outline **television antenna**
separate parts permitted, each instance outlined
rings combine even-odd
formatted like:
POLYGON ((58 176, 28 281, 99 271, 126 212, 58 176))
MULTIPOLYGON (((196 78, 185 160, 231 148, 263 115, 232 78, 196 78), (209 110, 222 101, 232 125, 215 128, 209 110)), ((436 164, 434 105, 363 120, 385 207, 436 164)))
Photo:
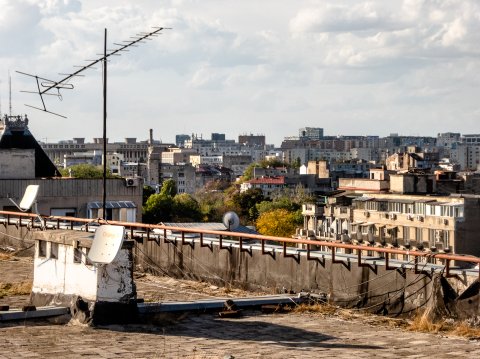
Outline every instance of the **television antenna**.
MULTIPOLYGON (((158 36, 162 30, 170 28, 158 27, 153 27, 153 31, 136 33, 136 35, 131 37, 131 40, 122 41, 121 43, 115 43, 116 49, 106 50, 106 34, 107 30, 105 28, 105 45, 104 54, 99 58, 92 60, 86 60, 90 62, 83 66, 75 66, 80 68, 72 73, 60 73, 60 75, 66 76, 59 80, 53 80, 20 71, 15 71, 18 73, 35 79, 37 90, 35 91, 19 91, 25 93, 38 94, 41 101, 42 107, 25 104, 25 106, 29 107, 48 113, 65 118, 67 117, 49 110, 48 111, 45 101, 45 96, 56 96, 59 100, 63 100, 62 91, 74 89, 74 85, 70 81, 76 77, 84 76, 81 73, 88 69, 94 69, 94 66, 101 63, 105 64, 111 56, 117 56, 121 55, 121 52, 128 51, 128 48, 138 46, 138 44, 145 43, 145 40, 152 40, 152 37, 158 36)), ((104 78, 106 78, 106 74, 104 74, 104 78)))
POLYGON ((87 60, 89 63, 83 66, 75 66, 80 68, 76 71, 66 74, 59 74, 65 77, 57 81, 18 71, 15 72, 35 79, 37 91, 20 91, 22 92, 38 94, 42 103, 42 107, 25 104, 25 106, 29 107, 61 117, 66 119, 66 116, 48 110, 46 106, 44 96, 55 96, 62 101, 62 90, 69 90, 74 89, 74 85, 69 82, 76 77, 85 76, 80 74, 88 69, 93 69, 96 64, 103 64, 103 156, 103 205, 102 207, 104 219, 106 212, 106 180, 107 164, 106 155, 107 149, 106 122, 107 112, 106 108, 107 104, 107 65, 108 59, 112 56, 121 55, 121 52, 128 51, 130 47, 136 47, 147 40, 152 40, 152 37, 158 36, 162 30, 170 28, 158 27, 153 27, 153 31, 138 33, 129 40, 122 41, 121 43, 113 43, 117 47, 111 50, 107 50, 107 28, 104 32, 104 52, 102 56, 94 60, 87 60))

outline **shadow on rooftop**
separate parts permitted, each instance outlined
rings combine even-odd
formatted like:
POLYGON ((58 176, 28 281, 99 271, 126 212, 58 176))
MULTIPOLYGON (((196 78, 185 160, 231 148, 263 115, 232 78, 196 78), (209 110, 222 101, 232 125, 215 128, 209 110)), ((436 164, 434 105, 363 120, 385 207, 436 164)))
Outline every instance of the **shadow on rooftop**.
POLYGON ((229 341, 247 341, 261 342, 265 344, 277 345, 285 347, 300 348, 308 348, 373 349, 387 349, 380 346, 342 343, 340 338, 292 326, 273 323, 257 320, 248 320, 249 317, 237 319, 220 319, 208 314, 197 316, 192 314, 191 316, 175 324, 171 322, 166 325, 151 324, 145 325, 113 325, 97 327, 96 330, 109 330, 134 333, 138 332, 170 336, 179 336, 184 337, 187 342, 189 337, 196 338, 215 339, 229 341), (333 340, 337 342, 328 342, 333 340))

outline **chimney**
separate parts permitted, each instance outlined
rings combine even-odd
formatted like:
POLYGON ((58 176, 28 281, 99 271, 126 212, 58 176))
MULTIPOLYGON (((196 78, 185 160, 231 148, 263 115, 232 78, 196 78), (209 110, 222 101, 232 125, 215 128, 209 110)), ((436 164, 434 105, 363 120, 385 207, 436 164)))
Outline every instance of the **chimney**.
POLYGON ((149 129, 149 144, 152 145, 153 143, 153 129, 149 129))

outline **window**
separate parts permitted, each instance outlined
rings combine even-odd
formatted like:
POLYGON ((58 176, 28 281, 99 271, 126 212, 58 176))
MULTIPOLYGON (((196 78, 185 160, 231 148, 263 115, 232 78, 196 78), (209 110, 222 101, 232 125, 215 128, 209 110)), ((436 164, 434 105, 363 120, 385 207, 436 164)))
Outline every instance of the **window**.
POLYGON ((50 258, 53 259, 58 259, 58 253, 59 247, 58 243, 50 242, 50 258))
POLYGON ((47 257, 46 256, 47 250, 47 242, 43 240, 39 240, 39 246, 38 253, 38 257, 43 258, 47 257))
POLYGON ((81 263, 82 257, 82 249, 79 247, 75 248, 74 249, 74 253, 73 262, 78 264, 81 263))
POLYGON ((425 214, 425 212, 426 204, 421 202, 419 203, 415 203, 415 213, 418 214, 425 214))
POLYGON ((421 242, 423 239, 422 232, 422 228, 416 228, 416 240, 417 242, 421 242))

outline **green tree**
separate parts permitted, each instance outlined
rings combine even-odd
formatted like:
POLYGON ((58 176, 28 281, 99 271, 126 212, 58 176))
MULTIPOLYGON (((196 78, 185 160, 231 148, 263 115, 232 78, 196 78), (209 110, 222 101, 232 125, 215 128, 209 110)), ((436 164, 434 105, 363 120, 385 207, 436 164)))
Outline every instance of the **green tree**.
POLYGON ((177 193, 177 190, 175 181, 173 179, 169 179, 165 181, 164 181, 161 188, 160 193, 162 195, 164 195, 169 196, 173 198, 177 193))
POLYGON ((206 191, 202 189, 195 193, 195 198, 199 205, 202 216, 201 220, 205 222, 221 221, 223 215, 226 211, 226 206, 225 201, 226 195, 224 192, 215 190, 213 191, 206 191))
POLYGON ((263 213, 271 211, 275 209, 285 209, 290 212, 298 211, 301 207, 301 205, 295 202, 288 196, 282 196, 275 199, 271 201, 263 201, 257 204, 256 203, 256 208, 259 215, 263 214, 263 213))
POLYGON ((235 210, 239 215, 245 219, 250 222, 255 220, 257 214, 255 206, 258 203, 263 202, 264 198, 262 190, 258 188, 252 188, 242 193, 238 192, 239 191, 235 192, 227 203, 230 205, 231 209, 235 210))
POLYGON ((151 195, 146 202, 143 208, 143 222, 146 223, 156 224, 160 222, 171 221, 173 217, 173 197, 161 193, 151 195))
POLYGON ((257 163, 251 163, 245 170, 241 178, 242 183, 243 182, 251 180, 253 177, 253 172, 255 167, 259 167, 261 166, 257 163))
POLYGON ((295 233, 296 228, 302 224, 302 217, 300 211, 293 212, 280 208, 281 209, 276 209, 260 214, 256 222, 256 228, 260 234, 280 237, 289 237, 295 233))
MULTIPOLYGON (((71 174, 71 177, 78 178, 86 179, 93 178, 103 178, 103 166, 96 166, 89 164, 80 164, 74 165, 63 169, 59 169, 63 177, 69 177, 71 174)), ((110 171, 107 169, 107 178, 113 178, 118 177, 112 175, 110 171)))
POLYGON ((145 205, 149 197, 153 194, 155 194, 155 189, 150 186, 146 185, 144 185, 143 188, 143 196, 142 205, 145 205))
POLYGON ((176 222, 196 222, 202 220, 202 215, 201 211, 200 206, 196 199, 191 196, 192 195, 185 193, 177 194, 173 199, 173 220, 176 222))
POLYGON ((299 169, 301 166, 301 161, 300 157, 298 157, 293 161, 292 165, 292 169, 293 168, 299 169))
POLYGON ((260 166, 263 168, 268 168, 285 167, 289 167, 289 165, 279 159, 275 158, 274 159, 264 160, 260 162, 260 166))

